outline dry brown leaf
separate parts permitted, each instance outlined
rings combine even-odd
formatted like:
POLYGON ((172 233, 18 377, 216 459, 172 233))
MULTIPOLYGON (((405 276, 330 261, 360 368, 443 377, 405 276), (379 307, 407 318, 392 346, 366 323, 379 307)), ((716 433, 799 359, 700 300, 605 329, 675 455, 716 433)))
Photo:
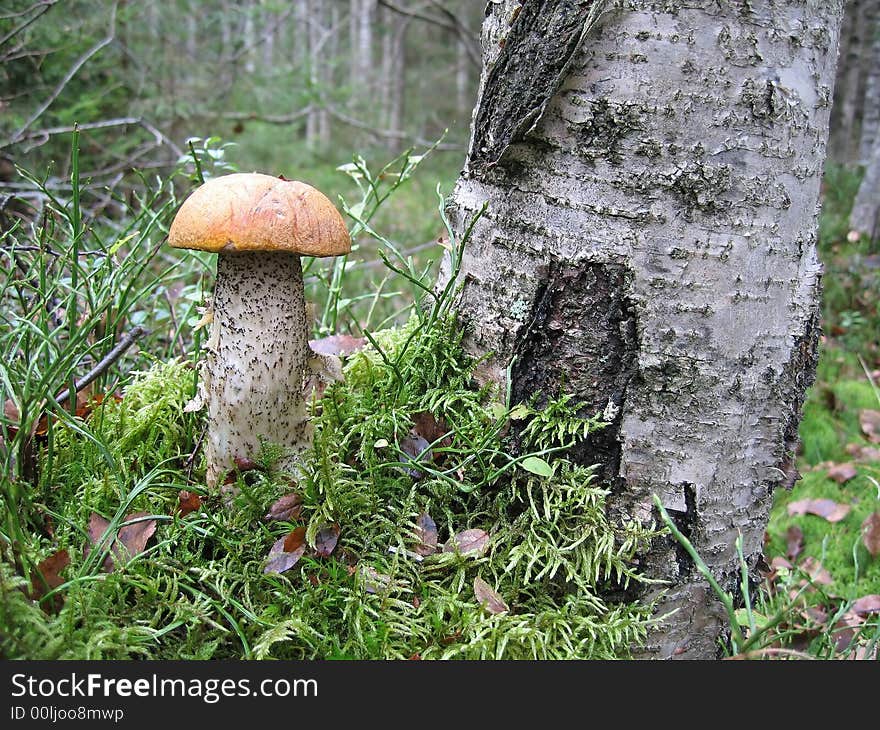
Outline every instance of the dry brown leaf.
POLYGON ((247 457, 235 456, 233 459, 237 470, 242 473, 261 469, 261 466, 254 460, 247 457))
MULTIPOLYGON (((60 575, 61 571, 70 564, 68 550, 61 549, 40 562, 31 577, 31 592, 29 597, 33 600, 38 601, 49 592, 63 584, 64 580, 60 575)), ((57 613, 63 605, 63 597, 57 594, 48 601, 43 606, 48 613, 57 613)))
POLYGON ((786 535, 787 546, 786 553, 787 557, 791 560, 795 560, 802 551, 804 544, 804 540, 803 531, 796 524, 788 528, 786 535))
POLYGON ((838 483, 841 484, 845 483, 856 477, 859 474, 853 464, 848 462, 844 463, 836 464, 827 470, 827 476, 838 483))
POLYGON ((856 461, 863 462, 880 462, 880 448, 863 444, 851 443, 845 447, 846 452, 853 457, 856 461))
POLYGON ((422 512, 417 519, 415 532, 419 542, 413 549, 416 554, 423 556, 431 555, 437 552, 438 548, 438 532, 436 524, 428 513, 422 512))
POLYGON ((302 511, 302 496, 297 493, 293 492, 281 497, 272 504, 268 512, 263 518, 267 521, 291 521, 299 518, 302 511))
MULTIPOLYGON (((413 428, 412 430, 414 435, 422 438, 429 443, 437 442, 436 446, 445 448, 452 445, 452 438, 448 436, 449 428, 444 419, 437 419, 433 414, 428 411, 423 411, 412 415, 413 428)), ((433 455, 436 461, 438 455, 433 455)))
POLYGON ((869 409, 860 411, 859 416, 859 420, 862 431, 868 440, 872 443, 880 443, 880 410, 871 410, 869 409))
POLYGON ((178 495, 178 502, 177 511, 182 518, 191 513, 200 510, 202 503, 200 498, 197 493, 185 490, 181 490, 178 495))
POLYGON ((871 614, 880 613, 880 595, 876 594, 872 594, 861 597, 852 604, 851 610, 860 616, 866 616, 871 614))
POLYGON ((875 558, 880 554, 880 512, 873 512, 862 522, 862 539, 863 543, 871 555, 875 558))
POLYGON ((836 523, 845 518, 852 508, 848 505, 840 504, 829 499, 806 499, 789 503, 787 507, 788 514, 791 516, 810 514, 816 515, 821 517, 832 523, 836 523))
POLYGON ((302 526, 296 528, 285 536, 283 544, 283 550, 286 552, 293 552, 306 544, 306 526, 302 526))
POLYGON ((333 552, 337 545, 341 530, 339 523, 333 523, 322 526, 318 531, 315 538, 315 554, 319 557, 329 557, 333 552))
POLYGON ((472 554, 478 556, 484 555, 489 542, 489 535, 484 531, 480 529, 469 529, 458 533, 445 544, 443 550, 445 552, 457 552, 461 554, 472 554))
POLYGON ((821 585, 830 585, 833 581, 831 574, 823 567, 819 561, 812 557, 808 557, 800 564, 800 568, 809 575, 812 582, 821 585))
POLYGON ((363 349, 366 344, 366 338, 359 338, 348 335, 333 335, 315 340, 309 340, 309 346, 313 352, 326 355, 343 356, 350 355, 363 349))
POLYGON ((481 577, 477 576, 474 580, 473 588, 477 601, 488 611, 493 614, 501 614, 509 611, 508 606, 497 592, 488 585, 481 577))
POLYGON ((269 552, 268 558, 263 570, 264 574, 273 573, 282 573, 295 566, 305 552, 307 547, 305 539, 306 533, 306 527, 298 527, 286 535, 280 538, 274 543, 269 552))
MULTIPOLYGON (((145 550, 146 544, 156 531, 157 523, 155 519, 144 519, 150 517, 148 512, 136 512, 125 516, 123 523, 112 542, 109 552, 103 563, 104 569, 108 572, 112 572, 117 562, 123 564, 145 550)), ((110 528, 110 521, 98 514, 93 512, 90 517, 87 532, 90 544, 85 548, 84 557, 89 554, 92 547, 100 541, 110 528)))

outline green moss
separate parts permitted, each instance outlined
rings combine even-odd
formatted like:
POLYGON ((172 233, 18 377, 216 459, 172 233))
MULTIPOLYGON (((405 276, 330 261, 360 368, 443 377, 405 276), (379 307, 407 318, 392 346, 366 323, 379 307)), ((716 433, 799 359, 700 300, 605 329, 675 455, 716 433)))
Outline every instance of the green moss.
MULTIPOLYGON (((201 428, 199 416, 181 412, 192 391, 193 371, 181 363, 160 363, 133 379, 120 403, 107 402, 85 422, 60 431, 42 457, 44 508, 55 517, 55 541, 36 541, 35 562, 60 544, 70 551, 62 613, 52 618, 28 600, 17 600, 0 618, 1 628, 19 639, 2 647, 9 656, 56 658, 332 658, 581 658, 621 658, 646 635, 651 606, 610 602, 606 597, 637 578, 634 557, 652 535, 634 524, 611 524, 605 512, 605 493, 591 471, 552 457, 555 450, 582 438, 566 417, 557 424, 545 414, 535 429, 534 449, 547 433, 555 433, 554 446, 538 452, 554 466, 551 478, 529 473, 508 453, 503 434, 508 416, 487 391, 472 386, 472 362, 461 352, 459 330, 450 318, 432 323, 414 317, 405 327, 375 334, 375 345, 349 358, 345 383, 331 386, 316 405, 314 449, 307 454, 297 479, 268 468, 238 475, 239 493, 230 509, 203 489, 201 467, 189 468, 187 458, 201 428), (93 510, 117 520, 134 508, 152 511, 159 523, 152 547, 109 575, 84 557, 88 516, 93 510), (305 525, 310 542, 328 521, 341 525, 339 545, 331 558, 305 557, 284 575, 262 573, 270 545, 297 525, 305 525), (412 558, 417 517, 425 510, 436 520, 440 544, 464 529, 482 529, 491 536, 484 554, 441 552, 416 560, 412 558), (399 446, 421 413, 449 427, 445 441, 434 445, 434 460, 415 460, 399 446), (303 497, 303 515, 292 523, 266 523, 262 518, 274 500, 295 488, 303 497), (478 576, 490 584, 511 608, 494 616, 479 605, 472 586, 478 576), (183 519, 173 514, 179 489, 203 492, 203 509, 183 519), (55 639, 48 643, 39 638, 49 631, 55 639)), ((7 568, 0 576, 3 591, 14 590, 16 578, 7 568)))
POLYGON ((772 512, 768 533, 771 539, 768 549, 769 555, 786 555, 786 533, 789 527, 797 526, 804 532, 804 557, 811 556, 819 560, 830 573, 834 581, 828 591, 847 599, 854 599, 867 594, 880 593, 880 559, 872 558, 862 543, 861 524, 869 514, 880 509, 877 487, 868 477, 872 476, 876 479, 880 470, 876 465, 861 468, 859 476, 842 486, 826 476, 825 471, 807 472, 792 492, 779 491, 772 512), (841 521, 833 524, 816 515, 788 516, 787 505, 796 500, 824 498, 852 506, 849 514, 841 521))

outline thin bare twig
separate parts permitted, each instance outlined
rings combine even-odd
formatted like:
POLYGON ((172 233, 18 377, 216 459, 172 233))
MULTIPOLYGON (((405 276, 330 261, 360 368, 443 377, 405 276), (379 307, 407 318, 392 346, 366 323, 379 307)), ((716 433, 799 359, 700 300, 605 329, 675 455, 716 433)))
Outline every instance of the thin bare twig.
MULTIPOLYGON (((74 387, 77 393, 99 377, 139 339, 149 332, 144 326, 137 325, 127 334, 83 377, 75 381, 74 387)), ((70 389, 66 389, 54 398, 57 404, 62 405, 71 397, 70 389)))
POLYGON ((44 2, 38 3, 22 13, 25 14, 35 9, 39 8, 36 14, 11 30, 7 35, 0 39, 0 47, 24 30, 55 5, 58 0, 45 0, 44 2))
POLYGON ((372 125, 361 121, 344 113, 329 105, 323 107, 330 116, 346 124, 367 132, 377 137, 408 141, 421 146, 432 147, 439 150, 450 151, 462 151, 466 148, 461 144, 450 143, 440 143, 435 146, 435 142, 411 135, 405 132, 383 129, 379 129, 372 125))
POLYGON ((115 39, 115 23, 117 7, 115 3, 111 8, 110 26, 108 35, 89 49, 71 67, 49 96, 28 119, 18 131, 9 139, 0 144, 0 148, 7 147, 20 141, 28 130, 42 115, 60 95, 69 82, 90 59, 115 39))

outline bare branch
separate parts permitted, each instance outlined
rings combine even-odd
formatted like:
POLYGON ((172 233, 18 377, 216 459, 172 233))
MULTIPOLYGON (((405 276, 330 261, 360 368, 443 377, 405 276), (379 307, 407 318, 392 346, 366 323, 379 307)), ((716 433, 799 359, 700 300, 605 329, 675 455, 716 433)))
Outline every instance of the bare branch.
MULTIPOLYGON (((36 9, 39 10, 35 15, 14 28, 5 36, 0 41, 0 47, 24 30, 55 5, 58 0, 44 0, 44 2, 38 3, 19 15, 26 14, 36 9)), ((4 17, 15 17, 14 15, 4 17)))
MULTIPOLYGON (((75 381, 74 387, 77 393, 98 378, 139 339, 148 333, 148 329, 138 325, 127 334, 83 377, 75 381)), ((57 404, 62 405, 70 398, 70 389, 66 389, 54 398, 57 404)))
POLYGON ((442 12, 445 18, 441 18, 427 14, 418 9, 412 9, 401 6, 390 0, 378 0, 378 4, 398 14, 432 24, 454 33, 464 41, 466 53, 470 61, 480 68, 482 64, 478 46, 475 40, 476 34, 461 23, 455 15, 435 0, 429 0, 428 4, 436 8, 442 12))
MULTIPOLYGON (((373 125, 366 123, 348 115, 329 105, 323 106, 330 116, 348 125, 362 130, 380 138, 408 141, 418 145, 429 147, 434 146, 434 142, 403 132, 377 128, 373 125)), ((441 143, 435 146, 437 150, 458 151, 466 150, 464 146, 455 143, 441 143)))
POLYGON ((10 139, 0 143, 0 149, 19 142, 27 131, 33 124, 49 107, 58 97, 70 81, 90 59, 113 41, 115 36, 116 3, 111 10, 110 26, 108 35, 97 43, 78 59, 68 71, 49 97, 45 100, 24 124, 10 139))

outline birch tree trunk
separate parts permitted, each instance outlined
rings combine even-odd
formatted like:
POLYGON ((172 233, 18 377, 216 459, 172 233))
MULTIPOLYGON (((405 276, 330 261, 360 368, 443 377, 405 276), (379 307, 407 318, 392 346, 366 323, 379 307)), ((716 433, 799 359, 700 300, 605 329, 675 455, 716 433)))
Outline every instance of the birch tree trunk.
POLYGON ((853 205, 849 222, 850 230, 861 235, 866 235, 872 240, 876 240, 880 235, 880 137, 876 137, 872 153, 865 166, 865 172, 853 205))
POLYGON ((865 74, 864 87, 864 107, 861 127, 859 151, 859 163, 867 166, 871 160, 875 142, 880 134, 880 0, 872 0, 866 12, 866 20, 868 44, 864 56, 865 74))
MULTIPOLYGON (((514 403, 572 392, 588 416, 613 403, 614 423, 571 451, 570 457, 584 464, 599 463, 612 490, 611 511, 630 520, 657 521, 651 498, 656 493, 725 589, 736 592, 740 577, 735 545, 738 534, 753 577, 759 562, 773 489, 798 478, 793 461, 804 391, 814 377, 818 333, 821 266, 816 253, 817 214, 843 0, 717 2, 698 0, 686 4, 651 1, 506 0, 491 4, 483 26, 484 65, 467 161, 448 208, 459 235, 486 201, 489 208, 474 229, 461 274, 460 309, 471 353, 488 356, 476 376, 509 389, 514 403)), ((669 581, 666 591, 644 589, 665 618, 650 637, 644 657, 712 658, 727 623, 719 603, 675 540, 657 539, 640 565, 648 576, 669 581)))

